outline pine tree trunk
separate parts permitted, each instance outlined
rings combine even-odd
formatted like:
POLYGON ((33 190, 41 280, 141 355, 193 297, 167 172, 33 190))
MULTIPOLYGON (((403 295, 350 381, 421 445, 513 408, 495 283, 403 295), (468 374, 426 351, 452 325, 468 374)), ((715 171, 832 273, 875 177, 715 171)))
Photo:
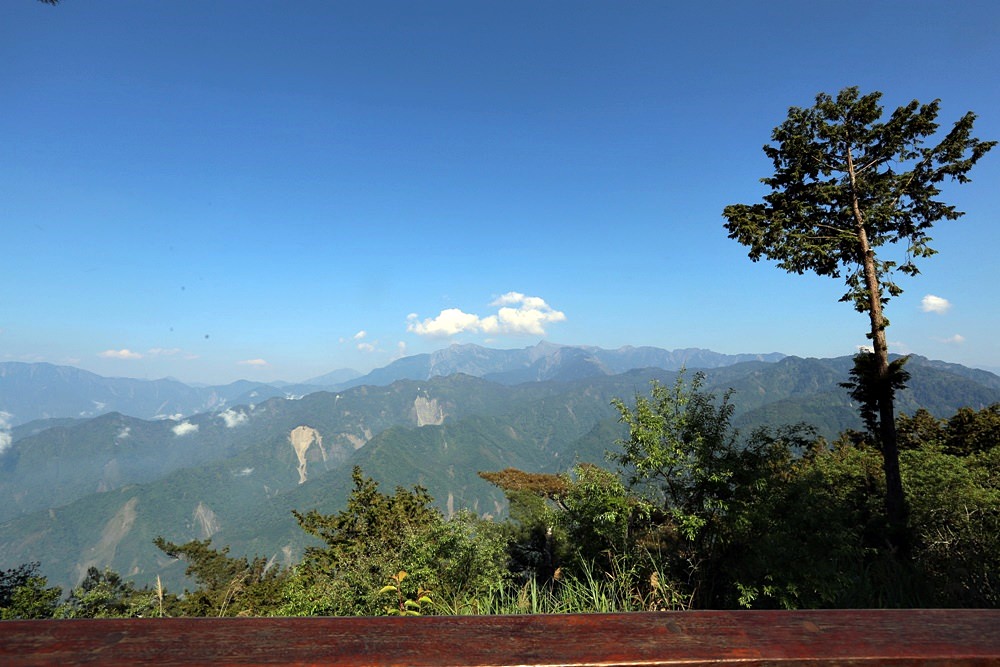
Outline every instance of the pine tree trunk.
POLYGON ((878 370, 877 384, 878 398, 879 426, 878 438, 883 457, 883 465, 886 483, 885 508, 891 531, 889 538, 893 546, 902 549, 907 519, 907 514, 899 464, 899 455, 894 413, 893 390, 889 371, 888 350, 885 332, 885 323, 882 312, 877 279, 875 275, 873 253, 869 248, 865 262, 865 271, 870 297, 871 340, 878 370))
POLYGON ((846 155, 852 195, 852 210, 859 247, 859 260, 862 264, 868 299, 868 311, 870 318, 872 347, 878 370, 877 383, 877 395, 879 418, 879 431, 877 435, 883 456, 883 466, 886 483, 885 509, 890 528, 889 543, 899 549, 905 549, 905 533, 907 521, 907 510, 902 486, 894 411, 894 393, 889 372, 888 349, 885 330, 887 324, 882 311, 881 290, 876 269, 874 252, 870 246, 857 196, 855 174, 851 150, 846 155))

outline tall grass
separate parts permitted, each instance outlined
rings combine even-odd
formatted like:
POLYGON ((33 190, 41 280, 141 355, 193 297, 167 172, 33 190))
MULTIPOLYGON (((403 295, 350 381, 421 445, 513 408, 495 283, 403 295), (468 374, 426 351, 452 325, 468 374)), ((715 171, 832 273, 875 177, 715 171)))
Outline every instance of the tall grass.
POLYGON ((576 574, 558 571, 552 580, 543 583, 532 577, 519 584, 510 583, 484 592, 473 598, 435 602, 434 613, 456 615, 564 614, 573 613, 614 613, 687 609, 691 600, 671 585, 660 568, 653 567, 652 559, 647 559, 647 568, 629 567, 627 558, 617 557, 612 560, 610 569, 600 569, 589 563, 582 564, 576 574))

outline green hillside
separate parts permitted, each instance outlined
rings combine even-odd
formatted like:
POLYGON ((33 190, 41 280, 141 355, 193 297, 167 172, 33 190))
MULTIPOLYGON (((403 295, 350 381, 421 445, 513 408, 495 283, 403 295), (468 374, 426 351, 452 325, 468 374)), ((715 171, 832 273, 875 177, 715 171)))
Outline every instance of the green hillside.
MULTIPOLYGON (((0 460, 0 504, 8 521, 0 525, 0 569, 38 560, 53 585, 74 586, 90 566, 109 567, 141 583, 151 583, 158 574, 172 589, 183 587, 182 567, 151 545, 157 535, 176 543, 208 538, 238 554, 258 554, 282 563, 296 563, 309 539, 292 519, 291 510, 339 511, 351 486, 351 470, 356 464, 385 487, 425 485, 446 515, 465 507, 486 516, 505 512, 504 494, 478 477, 476 472, 514 467, 538 472, 562 472, 578 461, 604 463, 604 455, 624 433, 610 400, 648 393, 650 379, 672 383, 675 372, 648 369, 570 380, 505 385, 466 375, 400 381, 385 387, 361 386, 339 392, 318 392, 297 400, 275 398, 222 412, 197 415, 182 421, 143 421, 116 414, 57 426, 20 438, 0 460), (305 438, 297 452, 292 442, 296 431, 305 438)), ((849 358, 827 360, 786 358, 775 363, 752 361, 707 371, 707 387, 718 392, 734 387, 735 423, 741 428, 806 421, 829 439, 845 429, 861 427, 856 411, 838 383, 846 379, 849 358)), ((914 358, 910 388, 899 397, 902 413, 925 407, 937 416, 948 416, 962 406, 981 407, 1000 401, 1000 389, 978 382, 979 376, 914 358)))

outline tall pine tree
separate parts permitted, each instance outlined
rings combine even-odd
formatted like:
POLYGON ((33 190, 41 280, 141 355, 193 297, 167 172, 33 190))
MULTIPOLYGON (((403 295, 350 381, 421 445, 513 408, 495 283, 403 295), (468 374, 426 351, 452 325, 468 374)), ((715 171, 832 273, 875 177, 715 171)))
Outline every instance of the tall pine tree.
POLYGON ((857 87, 848 87, 835 97, 821 92, 810 108, 790 107, 787 119, 772 132, 772 142, 763 149, 774 165, 774 174, 761 180, 772 190, 758 204, 732 204, 723 210, 729 237, 749 247, 749 257, 756 262, 764 256, 788 272, 844 278, 848 289, 841 300, 852 302, 858 311, 868 313, 874 368, 871 391, 878 418, 876 437, 882 450, 887 487, 886 512, 894 532, 899 536, 906 523, 906 510, 901 481, 894 421, 893 388, 885 330, 888 324, 883 311, 887 300, 903 291, 894 281, 894 273, 917 275, 916 260, 934 254, 927 231, 939 220, 954 220, 964 214, 938 199, 942 181, 969 182, 968 172, 996 143, 971 137, 975 114, 967 112, 939 142, 925 145, 938 131, 939 99, 924 105, 915 100, 898 108, 884 121, 879 91, 862 96, 857 87), (877 253, 885 244, 905 243, 905 257, 899 262, 877 253))

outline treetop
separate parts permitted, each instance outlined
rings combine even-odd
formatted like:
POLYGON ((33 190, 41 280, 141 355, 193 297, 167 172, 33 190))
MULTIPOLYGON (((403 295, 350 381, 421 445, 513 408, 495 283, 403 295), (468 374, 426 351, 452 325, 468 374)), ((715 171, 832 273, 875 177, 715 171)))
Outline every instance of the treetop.
POLYGON ((922 105, 917 99, 898 108, 885 120, 878 91, 862 95, 857 87, 847 87, 834 96, 820 92, 812 108, 790 107, 786 120, 773 130, 771 143, 763 147, 774 166, 774 174, 760 180, 771 188, 762 203, 729 205, 723 211, 730 237, 749 247, 749 257, 756 262, 763 257, 775 260, 780 268, 798 274, 808 271, 839 279, 844 271, 848 290, 842 298, 863 311, 869 307, 868 290, 861 268, 868 252, 886 244, 905 243, 905 257, 901 262, 884 258, 875 259, 883 303, 903 290, 889 278, 896 270, 912 276, 919 272, 914 260, 934 254, 927 231, 941 219, 955 220, 964 213, 938 199, 940 183, 948 178, 961 183, 969 182, 968 171, 997 143, 972 137, 975 114, 968 111, 938 143, 931 142, 938 130, 939 99, 922 105))

